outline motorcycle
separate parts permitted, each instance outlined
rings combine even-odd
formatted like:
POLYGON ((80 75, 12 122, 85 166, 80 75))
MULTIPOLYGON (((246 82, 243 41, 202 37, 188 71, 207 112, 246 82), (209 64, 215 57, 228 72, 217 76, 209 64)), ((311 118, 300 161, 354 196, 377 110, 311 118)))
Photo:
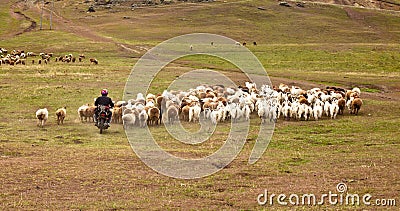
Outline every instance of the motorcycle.
POLYGON ((106 130, 109 126, 109 125, 105 123, 109 122, 109 116, 110 108, 109 106, 99 105, 97 111, 98 112, 97 119, 97 126, 99 130, 100 128, 100 134, 102 134, 104 130, 106 130))

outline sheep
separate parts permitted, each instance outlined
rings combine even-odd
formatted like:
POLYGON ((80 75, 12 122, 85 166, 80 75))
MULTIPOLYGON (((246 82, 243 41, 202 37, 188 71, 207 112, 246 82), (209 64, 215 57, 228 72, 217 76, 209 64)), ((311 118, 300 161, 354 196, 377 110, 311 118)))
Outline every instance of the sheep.
POLYGON ((247 104, 243 107, 242 112, 244 115, 246 121, 248 121, 250 118, 250 113, 251 111, 249 105, 247 105, 247 104))
POLYGON ((358 115, 358 113, 363 103, 363 102, 360 98, 356 97, 358 98, 354 98, 352 101, 351 105, 351 109, 350 114, 353 114, 358 115))
POLYGON ((122 108, 120 107, 114 107, 112 111, 112 121, 115 123, 121 123, 122 121, 122 108))
POLYGON ((40 109, 36 111, 36 117, 38 120, 38 124, 36 124, 40 127, 44 127, 44 125, 46 122, 48 118, 48 112, 47 108, 42 108, 44 109, 40 109))
POLYGON ((139 127, 144 128, 146 125, 147 120, 148 122, 148 115, 146 111, 146 110, 143 109, 139 114, 139 127))
POLYGON ((81 121, 83 121, 83 117, 86 121, 90 121, 91 117, 93 122, 94 121, 93 116, 95 112, 96 106, 82 105, 84 106, 79 107, 78 109, 78 113, 80 117, 81 121))
POLYGON ((174 121, 178 119, 179 112, 178 108, 174 105, 172 105, 168 107, 166 113, 167 111, 167 119, 168 123, 173 124, 174 124, 174 121))
POLYGON ((158 121, 160 116, 160 112, 158 108, 156 107, 152 107, 148 109, 148 121, 149 125, 158 125, 158 121))
POLYGON ((308 110, 307 108, 307 104, 300 104, 299 107, 297 115, 298 115, 297 118, 299 120, 301 120, 301 118, 303 115, 306 121, 308 116, 307 114, 308 110))
POLYGON ((324 111, 327 117, 329 117, 331 112, 330 113, 331 106, 331 102, 330 104, 327 100, 324 104, 324 111))
POLYGON ((94 58, 90 58, 89 60, 91 64, 93 64, 97 65, 98 64, 98 60, 94 58))
POLYGON ((239 105, 235 103, 232 103, 231 105, 231 109, 229 113, 231 114, 231 119, 235 122, 237 122, 243 115, 243 114, 242 110, 241 110, 239 105))
POLYGON ((201 108, 199 104, 195 104, 195 105, 190 107, 189 110, 189 122, 193 121, 194 122, 199 121, 201 110, 201 108))
POLYGON ((323 112, 323 106, 324 104, 320 101, 318 100, 315 104, 313 110, 313 115, 315 120, 318 121, 318 118, 319 120, 322 116, 323 112))
POLYGON ((64 107, 59 109, 56 111, 57 121, 58 126, 59 124, 63 124, 63 122, 66 116, 66 107, 64 107))
POLYGON ((136 121, 136 116, 132 113, 128 113, 130 114, 126 114, 122 116, 122 120, 124 129, 126 130, 133 127, 134 126, 136 121))
POLYGON ((180 114, 181 119, 185 121, 189 121, 189 117, 190 107, 189 105, 184 105, 186 106, 182 107, 181 112, 181 116, 180 114))
POLYGON ((287 120, 289 120, 291 111, 291 107, 289 102, 287 101, 285 101, 281 111, 282 111, 282 113, 283 117, 287 120))
POLYGON ((338 114, 342 114, 343 116, 345 107, 346 104, 345 99, 341 98, 338 100, 338 105, 339 109, 338 114))
POLYGON ((338 115, 339 107, 337 101, 338 100, 334 100, 330 106, 330 116, 332 119, 336 119, 337 113, 338 115))
POLYGON ((354 87, 352 90, 352 92, 357 93, 357 94, 360 98, 361 95, 361 92, 359 88, 358 87, 354 87))
POLYGON ((217 110, 211 111, 210 115, 211 123, 214 125, 216 125, 218 121, 220 112, 219 109, 217 110))

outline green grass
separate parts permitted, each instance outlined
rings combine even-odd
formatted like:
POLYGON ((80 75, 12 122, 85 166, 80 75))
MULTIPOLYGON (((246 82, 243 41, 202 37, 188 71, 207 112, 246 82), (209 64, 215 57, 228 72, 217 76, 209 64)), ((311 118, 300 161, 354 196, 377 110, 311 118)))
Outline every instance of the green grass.
MULTIPOLYGON (((159 174, 148 167, 133 153, 121 125, 115 124, 101 136, 92 123, 80 122, 76 111, 79 106, 92 102, 102 88, 107 87, 113 100, 122 100, 125 82, 136 60, 135 55, 122 50, 113 43, 98 42, 73 33, 61 31, 36 31, 9 38, 0 43, 1 47, 38 52, 51 52, 59 56, 71 53, 97 58, 100 65, 92 65, 88 62, 65 64, 52 62, 48 65, 0 66, 0 80, 2 120, 0 124, 0 178, 3 182, 0 203, 1 209, 77 209, 90 210, 107 209, 114 210, 149 209, 272 209, 279 210, 287 208, 282 206, 259 207, 255 198, 266 189, 275 193, 323 193, 336 190, 336 184, 345 181, 352 193, 368 193, 381 197, 394 198, 398 192, 399 131, 398 94, 400 77, 399 72, 398 16, 394 14, 356 10, 368 16, 362 23, 349 19, 341 7, 312 5, 303 9, 278 7, 274 1, 219 2, 207 4, 180 4, 163 7, 154 7, 113 13, 100 9, 94 14, 81 13, 87 5, 73 1, 55 2, 60 13, 77 24, 88 24, 97 34, 113 37, 114 41, 136 47, 151 47, 167 38, 189 32, 212 32, 248 42, 248 47, 261 61, 273 81, 283 81, 290 85, 297 83, 306 86, 339 86, 347 88, 357 86, 361 87, 364 104, 358 116, 349 115, 347 110, 334 121, 325 117, 319 121, 278 121, 271 143, 259 161, 251 166, 247 162, 259 130, 260 120, 253 114, 250 129, 244 148, 235 160, 220 172, 204 178, 192 180, 173 179, 159 174), (46 106, 50 112, 48 124, 42 129, 36 127, 35 110, 46 106), (54 111, 61 106, 67 106, 67 118, 63 126, 56 125, 54 111), (265 6, 267 11, 258 10, 256 6, 265 6), (129 15, 132 19, 122 20, 123 15, 129 15), (257 41, 257 46, 250 45, 253 40, 257 41)), ((151 87, 152 92, 159 93, 180 75, 193 69, 204 68, 216 70, 231 77, 236 82, 243 83, 245 79, 233 65, 221 59, 208 56, 190 56, 176 60, 157 75, 151 87)), ((173 139, 162 126, 150 128, 161 147, 174 155, 189 158, 205 156, 215 151, 223 144, 229 130, 229 123, 222 123, 208 142, 190 147, 173 139)), ((310 209, 355 209, 347 206, 321 206, 310 209)), ((10 30, 1 27, 0 35, 17 30, 20 25, 14 24, 10 30)), ((7 19, 6 7, 0 7, 0 14, 7 19)), ((184 127, 194 130, 193 123, 183 123, 184 127)), ((38 15, 31 11, 29 17, 37 19, 38 15)), ((309 209, 302 207, 290 207, 294 209, 309 209)))

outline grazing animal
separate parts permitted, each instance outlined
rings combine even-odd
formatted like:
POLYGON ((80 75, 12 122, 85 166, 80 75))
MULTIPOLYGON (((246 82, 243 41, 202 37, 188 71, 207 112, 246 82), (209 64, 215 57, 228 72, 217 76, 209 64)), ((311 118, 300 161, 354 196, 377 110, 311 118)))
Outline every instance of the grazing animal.
POLYGON ((63 124, 63 122, 66 116, 66 107, 64 107, 59 109, 56 111, 57 121, 58 126, 59 124, 63 124))
POLYGON ((38 126, 40 127, 44 127, 45 124, 48 118, 48 112, 47 108, 42 108, 44 109, 40 109, 36 111, 36 117, 38 120, 38 126))

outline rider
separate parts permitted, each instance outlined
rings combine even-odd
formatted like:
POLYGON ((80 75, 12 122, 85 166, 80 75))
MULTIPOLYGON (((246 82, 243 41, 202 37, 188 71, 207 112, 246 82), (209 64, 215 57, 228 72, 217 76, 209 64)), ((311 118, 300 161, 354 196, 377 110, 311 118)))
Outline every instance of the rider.
MULTIPOLYGON (((111 99, 111 98, 107 96, 108 94, 108 90, 106 89, 101 90, 101 92, 102 96, 98 97, 95 102, 95 106, 98 107, 100 105, 109 106, 111 108, 115 107, 114 106, 114 104, 111 99)), ((98 110, 96 109, 94 118, 95 124, 97 127, 98 110)), ((109 127, 110 123, 112 114, 113 113, 109 112, 108 118, 108 122, 107 120, 106 125, 108 125, 109 127)))

